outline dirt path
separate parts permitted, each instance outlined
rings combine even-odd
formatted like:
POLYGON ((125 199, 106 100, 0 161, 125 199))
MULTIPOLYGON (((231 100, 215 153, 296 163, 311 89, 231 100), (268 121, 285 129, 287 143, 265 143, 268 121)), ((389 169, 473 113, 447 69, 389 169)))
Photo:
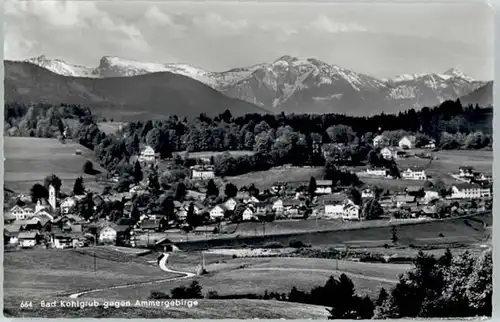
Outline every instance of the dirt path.
POLYGON ((103 288, 97 289, 92 289, 75 293, 69 295, 70 298, 78 298, 83 295, 105 291, 115 289, 121 289, 136 286, 145 285, 149 285, 166 282, 190 278, 196 275, 190 272, 178 271, 172 270, 165 266, 169 255, 164 253, 162 258, 158 263, 161 270, 170 273, 178 274, 182 274, 184 276, 174 277, 164 279, 142 282, 137 282, 120 285, 103 288))
POLYGON ((343 273, 348 276, 357 278, 370 280, 387 283, 397 284, 398 280, 389 279, 385 278, 369 276, 360 274, 352 273, 348 271, 331 269, 333 270, 325 269, 303 268, 294 268, 272 267, 267 267, 263 268, 244 268, 244 270, 253 271, 308 271, 313 272, 336 273, 343 273))

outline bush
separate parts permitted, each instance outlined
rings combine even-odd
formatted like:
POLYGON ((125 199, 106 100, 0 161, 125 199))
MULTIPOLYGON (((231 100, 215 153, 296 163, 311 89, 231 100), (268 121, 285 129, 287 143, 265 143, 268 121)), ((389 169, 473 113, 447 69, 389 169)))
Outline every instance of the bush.
POLYGON ((216 291, 210 290, 212 291, 208 291, 206 295, 206 298, 211 299, 218 299, 219 297, 218 293, 216 291))
POLYGON ((301 248, 308 247, 308 245, 304 244, 302 241, 294 239, 291 239, 289 243, 289 247, 296 248, 301 248))
POLYGON ((284 247, 281 243, 277 242, 270 242, 265 244, 264 244, 263 248, 268 248, 273 249, 282 248, 284 247))
POLYGON ((148 299, 153 299, 151 300, 158 299, 170 299, 170 296, 165 293, 157 291, 152 291, 148 299))
POLYGON ((86 161, 83 166, 83 172, 87 174, 93 174, 94 172, 93 163, 90 161, 86 161))

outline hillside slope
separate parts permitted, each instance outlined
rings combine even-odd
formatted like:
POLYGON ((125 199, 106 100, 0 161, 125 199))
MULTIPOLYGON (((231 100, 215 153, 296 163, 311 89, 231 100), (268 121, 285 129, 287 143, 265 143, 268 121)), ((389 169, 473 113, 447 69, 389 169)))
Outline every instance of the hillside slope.
POLYGON ((493 81, 488 82, 488 83, 472 92, 467 95, 460 97, 461 102, 465 105, 472 104, 477 104, 482 107, 492 106, 493 102, 493 81))
POLYGON ((66 103, 71 104, 80 104, 90 106, 95 114, 121 119, 140 119, 160 117, 174 114, 181 117, 194 117, 202 113, 212 116, 217 115, 229 109, 233 115, 242 115, 248 113, 265 113, 267 110, 237 99, 228 98, 219 92, 191 78, 167 72, 129 77, 111 78, 89 78, 62 76, 30 63, 5 61, 5 102, 33 103, 38 102, 54 104, 66 103))

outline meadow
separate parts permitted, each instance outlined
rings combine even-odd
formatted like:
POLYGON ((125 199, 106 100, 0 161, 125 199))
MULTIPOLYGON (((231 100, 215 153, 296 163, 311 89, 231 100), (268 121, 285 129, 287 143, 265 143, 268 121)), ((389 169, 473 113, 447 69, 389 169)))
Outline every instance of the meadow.
MULTIPOLYGON (((397 282, 398 276, 409 269, 411 265, 403 264, 375 264, 312 258, 288 258, 284 257, 264 258, 227 258, 223 260, 213 261, 208 259, 212 254, 205 254, 206 268, 208 274, 194 277, 203 288, 203 292, 215 291, 220 295, 264 294, 265 291, 274 292, 288 293, 293 286, 307 291, 316 286, 324 285, 330 276, 338 277, 343 273, 349 276, 353 281, 359 294, 365 294, 376 297, 381 286, 389 288, 397 282)), ((151 286, 135 286, 121 290, 107 290, 94 295, 109 298, 126 299, 131 297, 136 298, 145 298, 153 291, 159 291, 169 293, 172 288, 189 284, 190 280, 179 280, 162 283, 151 286)), ((194 273, 200 262, 200 252, 173 253, 169 259, 169 265, 174 269, 183 269, 194 273)), ((88 294, 89 298, 95 296, 88 294)))
POLYGON ((275 182, 308 182, 312 176, 318 179, 323 179, 324 173, 324 167, 288 167, 284 166, 282 167, 277 167, 264 171, 258 171, 249 173, 242 175, 228 177, 224 178, 239 187, 254 184, 259 189, 270 189, 275 182))
MULTIPOLYGON (((92 151, 76 143, 68 141, 64 144, 55 139, 15 137, 5 137, 4 143, 5 163, 4 183, 6 187, 18 192, 28 192, 34 183, 42 183, 47 176, 53 174, 57 175, 62 181, 62 190, 68 192, 72 190, 75 179, 81 176, 84 178, 84 183, 87 188, 98 189, 99 185, 96 181, 94 176, 83 173, 83 166, 86 161, 93 161, 93 153, 92 151), (75 155, 77 149, 81 151, 81 155, 75 155)), ((106 171, 95 162, 93 162, 94 169, 102 173, 106 171)))
POLYGON ((176 155, 182 156, 180 157, 184 158, 187 156, 190 158, 198 159, 199 158, 209 158, 218 156, 224 153, 228 153, 232 156, 234 157, 252 155, 256 152, 248 150, 229 150, 227 151, 208 151, 192 152, 182 151, 173 153, 174 157, 176 155))
POLYGON ((120 128, 126 124, 127 123, 121 122, 112 122, 108 121, 110 122, 99 122, 97 123, 99 130, 107 134, 113 134, 117 132, 120 128))
POLYGON ((119 253, 113 254, 105 250, 97 250, 95 263, 97 268, 94 272, 94 258, 92 249, 58 250, 33 249, 33 250, 6 252, 4 256, 4 297, 17 296, 55 296, 69 292, 118 285, 135 282, 141 282, 171 278, 180 275, 161 271, 156 265, 150 265, 138 258, 133 258, 119 253))

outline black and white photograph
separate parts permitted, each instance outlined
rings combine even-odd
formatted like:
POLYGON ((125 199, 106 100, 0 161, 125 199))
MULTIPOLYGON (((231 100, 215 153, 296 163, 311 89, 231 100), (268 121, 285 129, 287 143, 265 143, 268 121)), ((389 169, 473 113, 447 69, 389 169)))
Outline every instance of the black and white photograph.
POLYGON ((3 257, 3 313, 5 317, 44 318, 309 319, 372 319, 491 318, 493 283, 492 279, 494 9, 487 2, 394 2, 274 1, 4 0, 3 257))

